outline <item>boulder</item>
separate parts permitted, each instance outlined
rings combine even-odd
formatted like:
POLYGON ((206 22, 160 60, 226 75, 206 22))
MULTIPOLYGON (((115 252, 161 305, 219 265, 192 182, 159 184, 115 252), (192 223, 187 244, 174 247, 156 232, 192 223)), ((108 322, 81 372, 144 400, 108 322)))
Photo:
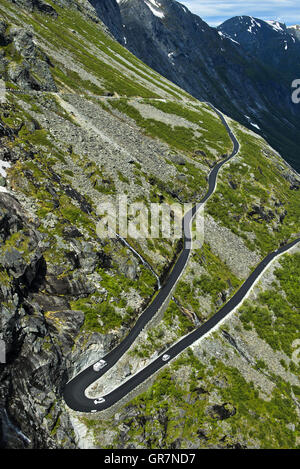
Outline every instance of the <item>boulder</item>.
POLYGON ((74 340, 78 334, 84 322, 84 314, 80 311, 76 311, 68 310, 66 311, 61 311, 49 312, 45 314, 45 319, 46 323, 49 327, 50 333, 56 335, 59 339, 61 346, 62 350, 66 353, 71 349, 74 344, 74 340))
POLYGON ((57 12, 51 5, 47 3, 42 0, 10 0, 12 1, 19 6, 28 10, 31 12, 35 10, 36 10, 42 13, 52 16, 53 18, 57 18, 58 17, 58 13, 57 12))
POLYGON ((70 297, 86 297, 95 292, 95 288, 87 281, 86 277, 82 276, 77 276, 77 278, 71 275, 59 278, 53 275, 47 275, 46 280, 46 290, 48 294, 53 295, 62 295, 70 297))
POLYGON ((11 25, 8 33, 6 33, 7 29, 6 24, 0 23, 0 46, 10 44, 12 59, 9 54, 6 58, 4 50, 0 59, 0 73, 2 77, 11 81, 16 84, 25 91, 29 90, 46 91, 56 91, 57 89, 50 70, 50 61, 46 54, 35 44, 33 33, 29 30, 11 25), (21 62, 20 57, 23 59, 21 62))

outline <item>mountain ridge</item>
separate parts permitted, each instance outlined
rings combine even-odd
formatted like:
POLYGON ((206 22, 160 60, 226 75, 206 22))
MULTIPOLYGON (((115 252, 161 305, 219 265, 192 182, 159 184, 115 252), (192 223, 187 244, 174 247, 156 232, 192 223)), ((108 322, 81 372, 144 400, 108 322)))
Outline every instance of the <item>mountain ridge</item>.
MULTIPOLYGON (((224 36, 221 30, 232 24, 232 20, 217 29, 211 27, 175 0, 164 0, 156 2, 164 16, 160 17, 154 14, 146 3, 139 0, 125 0, 118 3, 123 23, 122 29, 123 45, 150 66, 200 100, 207 100, 244 125, 249 126, 248 115, 256 127, 251 127, 262 134, 299 171, 299 106, 293 104, 291 97, 292 93, 291 84, 297 72, 293 66, 299 54, 298 47, 296 56, 291 50, 296 50, 296 40, 285 28, 287 41, 281 44, 282 53, 271 53, 268 47, 264 54, 257 54, 254 48, 242 46, 235 39, 235 32, 231 35, 229 29, 224 36), (280 60, 286 56, 284 66, 280 68, 280 60)), ((264 22, 265 27, 271 35, 281 35, 281 26, 275 22, 270 24, 264 22)), ((242 26, 246 35, 251 22, 251 17, 238 17, 243 19, 242 26)))

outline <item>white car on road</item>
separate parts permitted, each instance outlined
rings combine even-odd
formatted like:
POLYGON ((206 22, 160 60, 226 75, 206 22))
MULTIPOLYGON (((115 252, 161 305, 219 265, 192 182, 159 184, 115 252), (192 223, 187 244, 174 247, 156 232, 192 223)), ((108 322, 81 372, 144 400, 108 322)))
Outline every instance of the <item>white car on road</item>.
POLYGON ((163 361, 168 361, 170 359, 170 355, 166 354, 164 354, 162 358, 163 361))
POLYGON ((102 398, 95 399, 94 402, 95 405, 101 404, 105 402, 105 399, 101 397, 102 398))
POLYGON ((97 362, 93 365, 93 370, 97 372, 98 372, 107 365, 107 362, 105 360, 101 360, 97 362))

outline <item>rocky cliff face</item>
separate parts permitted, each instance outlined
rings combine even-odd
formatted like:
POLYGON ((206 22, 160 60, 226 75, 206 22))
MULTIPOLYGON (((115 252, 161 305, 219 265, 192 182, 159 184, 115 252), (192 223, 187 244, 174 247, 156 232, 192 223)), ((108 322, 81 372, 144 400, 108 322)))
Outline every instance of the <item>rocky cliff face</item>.
POLYGON ((34 42, 32 32, 19 27, 13 27, 8 30, 8 26, 3 20, 0 24, 0 44, 8 50, 6 54, 2 53, 0 57, 0 78, 18 85, 24 90, 56 91, 56 87, 51 74, 51 64, 46 54, 39 49, 34 42))
MULTIPOLYGON (((87 265, 78 255, 73 259, 79 270, 70 277, 58 278, 60 267, 47 262, 43 254, 45 247, 45 236, 38 230, 40 223, 36 220, 30 220, 30 214, 24 210, 15 197, 3 192, 0 196, 1 276, 0 296, 1 306, 1 339, 6 345, 6 364, 1 366, 1 390, 0 399, 2 411, 1 423, 2 427, 2 446, 15 447, 54 448, 58 445, 68 448, 76 447, 74 437, 70 429, 71 425, 67 415, 63 413, 63 403, 60 397, 65 384, 77 366, 84 367, 86 359, 93 360, 93 354, 102 353, 110 347, 111 339, 100 334, 92 334, 84 345, 80 339, 76 346, 76 340, 84 322, 84 314, 80 311, 70 311, 70 298, 86 295, 91 285, 82 284, 88 270, 97 264, 99 255, 90 253, 87 265), (17 420, 19 426, 14 427, 12 423, 17 420), (83 350, 89 350, 87 356, 83 350), (17 431, 20 426, 23 432, 17 431)), ((85 243, 84 250, 88 250, 89 245, 85 243)))
POLYGON ((248 30, 254 20, 248 17, 233 19, 221 26, 219 31, 209 26, 185 7, 173 0, 163 0, 155 2, 135 0, 123 0, 118 2, 123 23, 126 27, 116 37, 124 36, 126 40, 126 47, 147 64, 200 100, 208 100, 235 119, 266 137, 274 147, 278 149, 294 167, 299 169, 299 107, 293 104, 291 98, 291 81, 296 78, 297 71, 293 65, 298 61, 299 47, 284 26, 285 37, 277 27, 261 22, 254 24, 252 36, 248 30), (241 35, 237 36, 234 25, 238 25, 241 35), (260 38, 260 53, 255 46, 260 38), (238 38, 246 37, 246 42, 238 38), (253 43, 248 38, 254 38, 253 43))
MULTIPOLYGON (((31 12, 37 11, 42 13, 47 14, 55 18, 57 17, 57 13, 54 7, 52 6, 48 3, 43 0, 13 0, 13 4, 14 3, 19 6, 19 7, 24 8, 31 12)), ((70 5, 70 0, 63 0, 64 4, 69 3, 70 5)))
POLYGON ((99 17, 117 39, 120 43, 124 44, 123 25, 119 8, 117 2, 114 0, 91 0, 90 3, 94 7, 96 12, 99 17))

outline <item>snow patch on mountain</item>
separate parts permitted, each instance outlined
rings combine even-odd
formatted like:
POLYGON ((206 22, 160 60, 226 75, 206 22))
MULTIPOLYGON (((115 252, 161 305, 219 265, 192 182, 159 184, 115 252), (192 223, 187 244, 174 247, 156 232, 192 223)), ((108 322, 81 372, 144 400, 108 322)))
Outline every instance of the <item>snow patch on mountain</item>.
POLYGON ((250 17, 251 22, 251 26, 250 24, 247 31, 251 33, 255 33, 256 35, 256 29, 257 27, 261 28, 261 24, 256 20, 252 17, 250 17))
POLYGON ((160 18, 164 18, 165 16, 163 12, 161 10, 161 5, 157 2, 154 0, 144 0, 144 2, 148 7, 154 15, 160 18))
POLYGON ((280 23, 277 21, 264 21, 268 24, 275 30, 279 32, 284 32, 284 29, 282 27, 281 23, 280 23))
POLYGON ((251 118, 249 116, 245 115, 246 119, 248 120, 250 125, 258 129, 259 131, 260 129, 260 127, 258 125, 251 121, 251 118))
POLYGON ((223 38, 229 39, 230 40, 236 44, 240 45, 240 43, 231 38, 229 35, 222 33, 224 32, 218 31, 218 34, 223 38))

